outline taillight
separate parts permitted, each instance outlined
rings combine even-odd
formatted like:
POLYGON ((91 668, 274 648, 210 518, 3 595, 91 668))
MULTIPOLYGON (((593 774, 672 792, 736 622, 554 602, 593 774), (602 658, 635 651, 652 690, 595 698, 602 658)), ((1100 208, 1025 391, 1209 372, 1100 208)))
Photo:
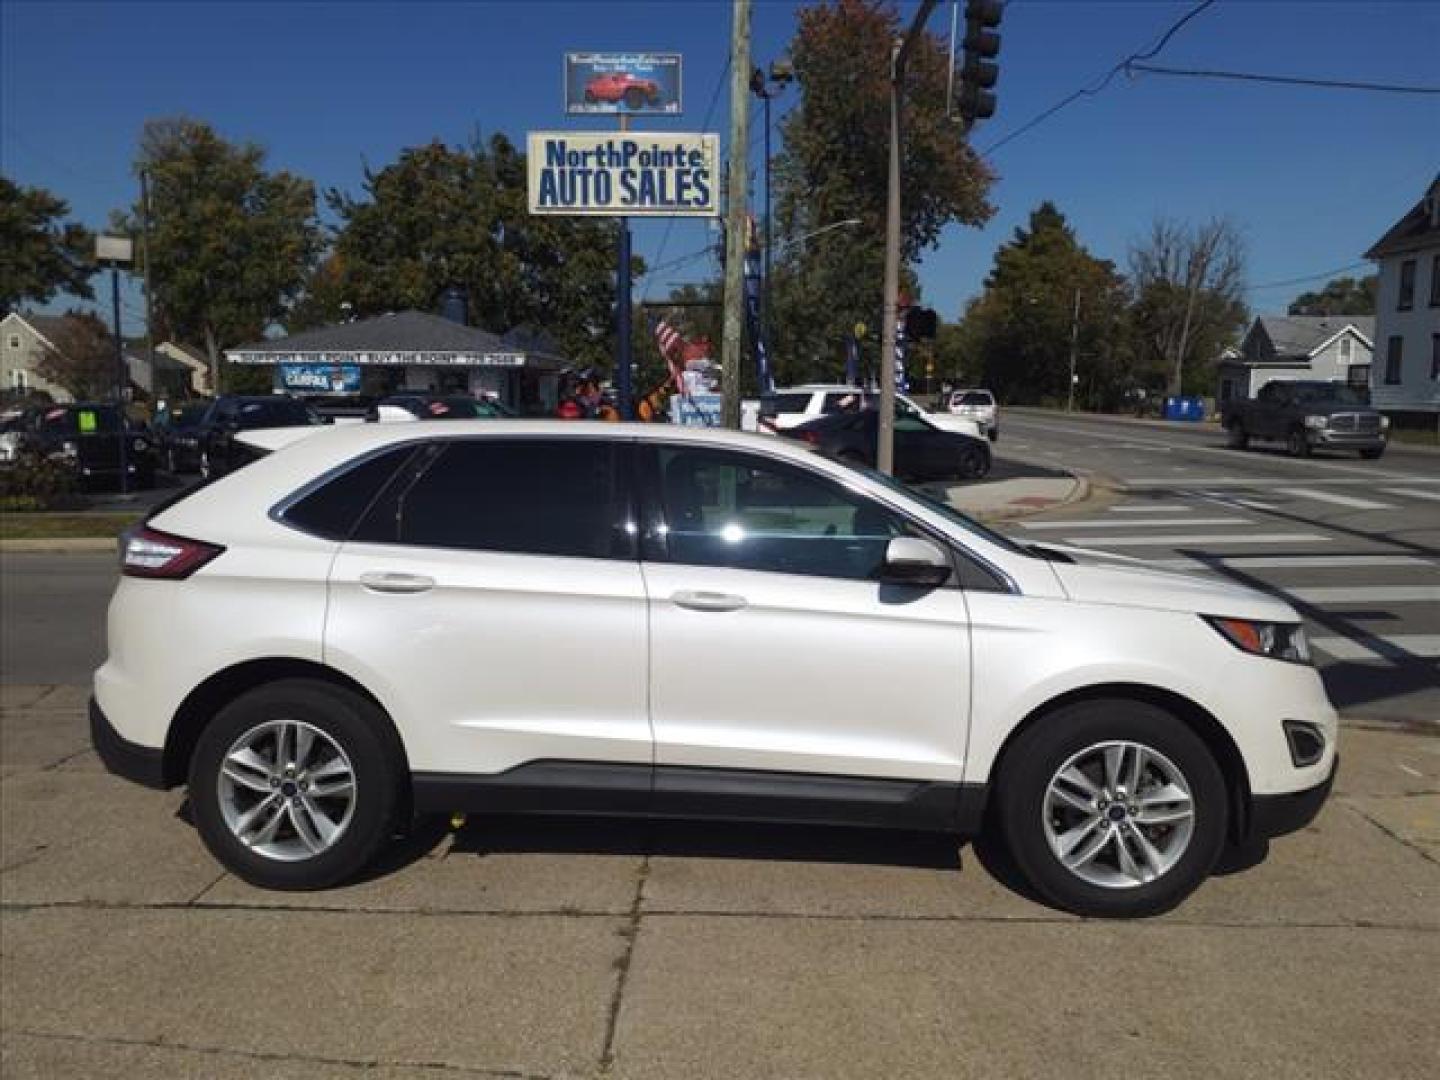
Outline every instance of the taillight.
POLYGON ((123 576, 177 580, 185 578, 226 550, 221 546, 177 536, 141 526, 123 533, 120 539, 120 566, 123 576))

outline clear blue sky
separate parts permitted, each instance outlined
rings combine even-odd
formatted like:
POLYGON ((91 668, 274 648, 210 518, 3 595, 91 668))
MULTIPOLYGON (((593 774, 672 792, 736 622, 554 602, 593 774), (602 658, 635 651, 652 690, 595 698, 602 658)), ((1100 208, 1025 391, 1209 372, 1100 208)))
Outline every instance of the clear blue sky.
MULTIPOLYGON (((47 186, 70 201, 75 216, 95 227, 134 196, 130 161, 145 118, 183 113, 212 122, 225 136, 266 145, 272 164, 310 177, 320 186, 358 190, 364 164, 384 165, 402 148, 438 138, 455 144, 498 129, 519 143, 528 129, 604 126, 561 113, 561 55, 568 49, 676 50, 685 57, 685 116, 652 123, 661 128, 727 130, 729 85, 720 86, 729 43, 730 5, 722 0, 396 3, 79 3, 0 0, 0 165, 18 182, 47 186)), ((925 297, 949 318, 979 289, 995 249, 1043 198, 1056 201, 1094 253, 1124 263, 1127 244, 1157 212, 1188 219, 1228 214, 1246 231, 1254 287, 1350 265, 1417 197, 1440 166, 1440 99, 1139 77, 1082 100, 995 153, 997 217, 983 230, 951 228, 920 268, 925 297)), ((1370 81, 1440 84, 1440 2, 1283 2, 1222 0, 1179 32, 1156 63, 1370 81)), ((1013 0, 1005 14, 999 114, 974 134, 983 149, 1132 52, 1144 48, 1193 4, 1158 1, 1013 0)), ((637 225, 636 249, 654 265, 703 249, 711 239, 704 222, 637 225)), ((761 63, 783 53, 793 31, 795 3, 761 0, 754 5, 754 57, 761 63)), ((670 283, 703 275, 712 264, 703 258, 654 276, 640 289, 661 297, 670 283)), ((1252 290, 1256 310, 1280 310, 1303 285, 1252 290)), ((931 27, 948 28, 948 4, 943 4, 931 27)), ((777 118, 797 95, 776 101, 777 118)), ((917 4, 900 4, 907 20, 917 4)))

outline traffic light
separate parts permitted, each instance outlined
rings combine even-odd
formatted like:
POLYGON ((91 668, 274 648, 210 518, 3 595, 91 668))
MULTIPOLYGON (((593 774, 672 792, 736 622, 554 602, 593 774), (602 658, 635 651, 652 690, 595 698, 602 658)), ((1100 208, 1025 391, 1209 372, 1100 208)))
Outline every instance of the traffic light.
POLYGON ((936 312, 930 308, 911 307, 906 310, 904 317, 904 335, 906 340, 917 341, 934 339, 937 333, 938 319, 936 312))
POLYGON ((999 67, 993 60, 999 53, 1002 37, 994 30, 1001 22, 1003 7, 1001 0, 968 0, 965 10, 966 31, 963 41, 963 63, 961 68, 958 110, 962 118, 969 123, 992 117, 996 109, 996 95, 991 91, 998 79, 999 67))

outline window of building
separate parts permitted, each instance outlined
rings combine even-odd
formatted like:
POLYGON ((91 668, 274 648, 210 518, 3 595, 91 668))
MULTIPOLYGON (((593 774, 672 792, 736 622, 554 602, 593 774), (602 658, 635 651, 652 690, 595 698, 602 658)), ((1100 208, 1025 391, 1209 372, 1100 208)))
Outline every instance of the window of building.
POLYGON ((1440 254, 1433 256, 1430 281, 1430 291, 1429 306, 1434 307, 1440 307, 1440 254))
POLYGON ((1400 280, 1397 310, 1409 310, 1413 308, 1415 291, 1416 275, 1416 260, 1411 259, 1402 262, 1400 270, 1400 280))
POLYGON ((21 338, 17 335, 13 334, 8 337, 8 347, 13 350, 18 350, 21 346, 21 338))
POLYGON ((354 540, 533 555, 593 558, 633 558, 633 539, 626 525, 630 517, 626 487, 617 467, 619 456, 612 442, 576 438, 517 440, 483 439, 447 440, 424 472, 394 496, 381 498, 356 530, 354 540))
POLYGON ((1440 380, 1440 334, 1432 334, 1432 347, 1431 370, 1430 376, 1432 380, 1440 380))
POLYGON ((890 538, 911 533, 904 520, 884 507, 798 467, 728 451, 664 448, 658 452, 667 559, 683 564, 866 581, 878 578, 890 538))
POLYGON ((1350 366, 1347 373, 1347 385, 1364 388, 1369 386, 1371 370, 1371 365, 1364 364, 1350 366))
POLYGON ((12 388, 18 391, 25 391, 27 388, 27 372, 23 369, 18 368, 11 371, 11 380, 12 388))
POLYGON ((1402 382, 1401 374, 1403 347, 1403 337, 1395 335, 1388 338, 1385 374, 1385 384, 1390 385, 1398 385, 1402 382))
POLYGON ((1348 334, 1341 338, 1339 344, 1339 360, 1341 364, 1351 364, 1353 357, 1353 340, 1348 334))

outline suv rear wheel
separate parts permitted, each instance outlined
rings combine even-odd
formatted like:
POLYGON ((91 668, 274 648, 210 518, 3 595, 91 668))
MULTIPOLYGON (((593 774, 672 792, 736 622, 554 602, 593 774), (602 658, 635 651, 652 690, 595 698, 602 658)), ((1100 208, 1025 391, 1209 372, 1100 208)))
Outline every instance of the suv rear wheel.
POLYGON ((193 815, 202 838, 217 860, 248 883, 267 888, 297 890, 327 888, 350 878, 366 866, 395 831, 401 780, 401 757, 387 719, 372 703, 353 692, 319 681, 292 678, 247 692, 222 709, 201 735, 191 763, 189 790, 193 815))
POLYGON ((1221 854, 1227 826, 1227 789, 1218 765, 1201 739, 1175 716, 1147 703, 1109 699, 1067 706, 1025 731, 1006 754, 997 789, 998 822, 1015 863, 1033 887, 1051 903, 1081 915, 1131 917, 1157 914, 1175 907, 1207 877, 1221 854))
POLYGON ((1249 445, 1249 436, 1242 421, 1236 418, 1227 426, 1227 446, 1232 449, 1241 450, 1247 450, 1249 445))

